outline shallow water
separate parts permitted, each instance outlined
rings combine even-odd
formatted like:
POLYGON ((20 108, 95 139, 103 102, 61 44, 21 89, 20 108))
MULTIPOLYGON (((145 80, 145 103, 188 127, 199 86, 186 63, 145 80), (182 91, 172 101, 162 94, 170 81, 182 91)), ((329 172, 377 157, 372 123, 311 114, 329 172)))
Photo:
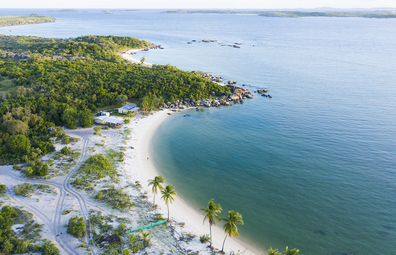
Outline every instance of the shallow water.
POLYGON ((282 249, 287 245, 300 248, 302 254, 388 254, 396 245, 396 169, 396 23, 395 19, 331 18, 268 18, 251 15, 193 15, 161 14, 157 11, 146 11, 113 15, 102 15, 99 10, 90 10, 86 13, 48 13, 38 10, 2 10, 0 15, 37 13, 50 14, 58 18, 56 23, 0 28, 0 33, 8 34, 33 35, 64 38, 90 34, 109 34, 133 36, 163 45, 166 49, 139 53, 136 58, 145 57, 147 62, 163 64, 169 63, 185 70, 204 70, 247 85, 247 89, 268 88, 273 99, 264 98, 256 94, 254 99, 246 101, 244 105, 207 109, 203 112, 190 111, 172 117, 162 124, 152 141, 152 158, 169 183, 173 183, 179 193, 196 208, 203 208, 212 197, 223 206, 224 211, 235 210, 243 213, 245 224, 240 229, 241 238, 264 250, 270 246, 282 249), (214 39, 227 44, 242 42, 241 50, 213 43, 185 43, 193 39, 214 39))

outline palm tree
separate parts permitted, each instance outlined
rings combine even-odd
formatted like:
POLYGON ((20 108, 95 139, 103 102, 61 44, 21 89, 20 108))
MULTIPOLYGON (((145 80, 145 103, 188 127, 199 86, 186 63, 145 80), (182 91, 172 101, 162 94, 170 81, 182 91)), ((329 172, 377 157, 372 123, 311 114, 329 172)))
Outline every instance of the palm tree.
POLYGON ((148 181, 148 186, 152 185, 152 191, 154 194, 153 206, 154 204, 155 206, 155 196, 158 191, 158 189, 162 191, 163 189, 162 183, 164 183, 164 179, 162 175, 160 176, 155 176, 154 179, 148 181))
POLYGON ((204 212, 205 216, 203 220, 204 223, 206 219, 209 221, 210 231, 210 247, 212 247, 212 235, 211 226, 214 225, 215 225, 215 220, 216 218, 219 222, 220 221, 220 217, 216 214, 219 213, 221 213, 222 209, 221 205, 220 204, 216 204, 212 201, 215 200, 212 198, 208 203, 207 208, 205 209, 200 209, 200 211, 204 212))
POLYGON ((161 191, 162 197, 160 197, 164 200, 167 205, 168 209, 168 222, 169 220, 169 201, 171 204, 174 200, 174 198, 173 196, 178 194, 174 191, 174 189, 173 185, 168 185, 161 191))
POLYGON ((283 255, 300 255, 299 251, 300 250, 296 248, 289 250, 287 246, 286 249, 283 253, 283 255))
POLYGON ((225 238, 223 242, 222 251, 223 253, 224 247, 224 246, 227 236, 228 236, 231 238, 233 234, 237 237, 239 237, 238 229, 236 225, 239 224, 243 225, 244 223, 242 217, 242 216, 239 212, 229 211, 228 217, 222 220, 226 221, 226 222, 223 227, 223 231, 224 230, 226 234, 225 238))
POLYGON ((270 249, 268 251, 268 255, 282 255, 278 250, 278 249, 273 250, 271 246, 270 249))

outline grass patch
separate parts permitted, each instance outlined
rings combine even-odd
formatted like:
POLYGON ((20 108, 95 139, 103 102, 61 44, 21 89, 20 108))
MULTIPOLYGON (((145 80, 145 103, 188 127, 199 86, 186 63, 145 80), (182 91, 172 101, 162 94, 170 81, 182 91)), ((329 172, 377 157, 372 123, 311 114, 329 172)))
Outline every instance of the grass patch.
POLYGON ((13 187, 13 189, 16 195, 26 197, 30 197, 32 193, 40 194, 41 193, 56 193, 53 188, 48 185, 44 184, 35 184, 27 183, 23 183, 13 187))
POLYGON ((102 154, 98 154, 92 156, 86 160, 83 166, 79 169, 79 173, 87 175, 91 177, 91 179, 97 180, 109 176, 113 179, 115 178, 117 174, 113 166, 113 165, 108 157, 102 154))
POLYGON ((111 208, 120 210, 121 212, 125 212, 129 210, 131 207, 135 205, 135 203, 131 201, 131 197, 127 194, 116 188, 112 186, 108 189, 105 189, 98 192, 94 197, 94 199, 107 204, 107 206, 111 208))
POLYGON ((105 150, 106 154, 113 164, 115 165, 123 161, 125 154, 123 151, 118 151, 114 149, 110 148, 110 149, 105 150))

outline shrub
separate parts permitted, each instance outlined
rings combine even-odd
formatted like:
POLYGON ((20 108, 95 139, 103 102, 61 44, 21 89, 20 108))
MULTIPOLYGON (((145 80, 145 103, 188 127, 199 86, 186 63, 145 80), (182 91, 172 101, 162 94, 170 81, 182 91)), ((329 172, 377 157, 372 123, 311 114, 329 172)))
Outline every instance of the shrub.
POLYGON ((206 243, 210 241, 210 236, 207 234, 203 234, 205 235, 200 236, 200 242, 202 243, 206 243))
POLYGON ((74 216, 74 217, 69 219, 69 222, 67 226, 67 233, 73 236, 73 237, 80 238, 85 236, 85 230, 86 226, 83 217, 74 216))
POLYGON ((79 171, 91 176, 95 178, 93 179, 98 179, 103 178, 109 176, 113 179, 116 175, 116 172, 113 166, 108 157, 102 154, 98 154, 92 156, 86 160, 84 164, 80 169, 79 171))
POLYGON ((47 162, 37 160, 33 162, 32 161, 31 166, 30 166, 26 168, 25 173, 28 176, 44 176, 48 174, 49 167, 48 166, 46 163, 47 162))
POLYGON ((6 187, 6 185, 2 184, 0 184, 0 194, 5 194, 7 190, 6 187))
POLYGON ((61 153, 65 155, 69 155, 72 151, 73 150, 69 147, 66 146, 64 147, 60 150, 61 153))
POLYGON ((9 151, 18 155, 25 155, 29 153, 31 145, 29 140, 25 135, 21 134, 17 135, 13 135, 9 137, 6 143, 6 145, 9 151))
POLYGON ((100 135, 101 126, 96 126, 93 128, 95 132, 95 135, 100 135))
POLYGON ((50 193, 55 193, 52 188, 48 185, 44 184, 35 184, 27 183, 23 183, 13 187, 13 189, 16 195, 21 196, 27 197, 31 195, 30 194, 36 191, 50 193))

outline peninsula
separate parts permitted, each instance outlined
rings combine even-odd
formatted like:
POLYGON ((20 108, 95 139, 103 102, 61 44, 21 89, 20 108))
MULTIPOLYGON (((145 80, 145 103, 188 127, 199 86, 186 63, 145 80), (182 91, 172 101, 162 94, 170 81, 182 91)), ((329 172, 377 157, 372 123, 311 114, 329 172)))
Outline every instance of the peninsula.
POLYGON ((19 25, 32 24, 44 23, 55 22, 56 20, 55 18, 48 16, 33 14, 32 14, 28 16, 0 16, 0 27, 11 26, 19 25))
MULTIPOLYGON (((226 233, 220 228, 214 226, 209 239, 209 223, 202 224, 203 216, 179 198, 171 206, 151 192, 150 181, 159 177, 149 159, 148 142, 155 131, 165 119, 176 115, 174 106, 168 105, 173 109, 166 109, 165 105, 176 101, 178 106, 190 104, 196 100, 212 98, 231 93, 229 87, 220 85, 203 77, 200 73, 183 71, 169 65, 142 66, 143 62, 135 64, 121 58, 121 52, 131 48, 144 49, 153 44, 130 37, 108 36, 86 36, 70 39, 58 39, 27 36, 0 36, 0 165, 0 198, 0 217, 10 219, 6 226, 7 234, 0 235, 0 253, 4 251, 14 254, 37 252, 54 255, 61 254, 127 254, 139 252, 151 254, 164 253, 171 250, 176 254, 212 254, 207 244, 210 240, 215 252, 245 250, 248 246, 230 238, 224 246, 223 240, 226 233), (23 227, 33 234, 26 235, 17 229, 23 227), (126 113, 120 112, 122 108, 135 109, 126 113), (135 231, 146 227, 151 229, 146 231, 135 231), (37 242, 44 243, 40 247, 37 242)), ((171 202, 177 194, 170 183, 160 192, 164 201, 164 190, 168 190, 171 202)), ((234 213, 239 221, 243 225, 241 214, 234 213)), ((250 248, 246 255, 259 254, 250 248)))
POLYGON ((268 17, 290 17, 294 18, 305 17, 350 17, 373 18, 396 18, 396 12, 388 10, 362 11, 349 11, 341 12, 343 11, 317 12, 293 11, 245 11, 223 10, 169 10, 161 12, 163 13, 192 14, 228 14, 251 15, 256 15, 268 17))

